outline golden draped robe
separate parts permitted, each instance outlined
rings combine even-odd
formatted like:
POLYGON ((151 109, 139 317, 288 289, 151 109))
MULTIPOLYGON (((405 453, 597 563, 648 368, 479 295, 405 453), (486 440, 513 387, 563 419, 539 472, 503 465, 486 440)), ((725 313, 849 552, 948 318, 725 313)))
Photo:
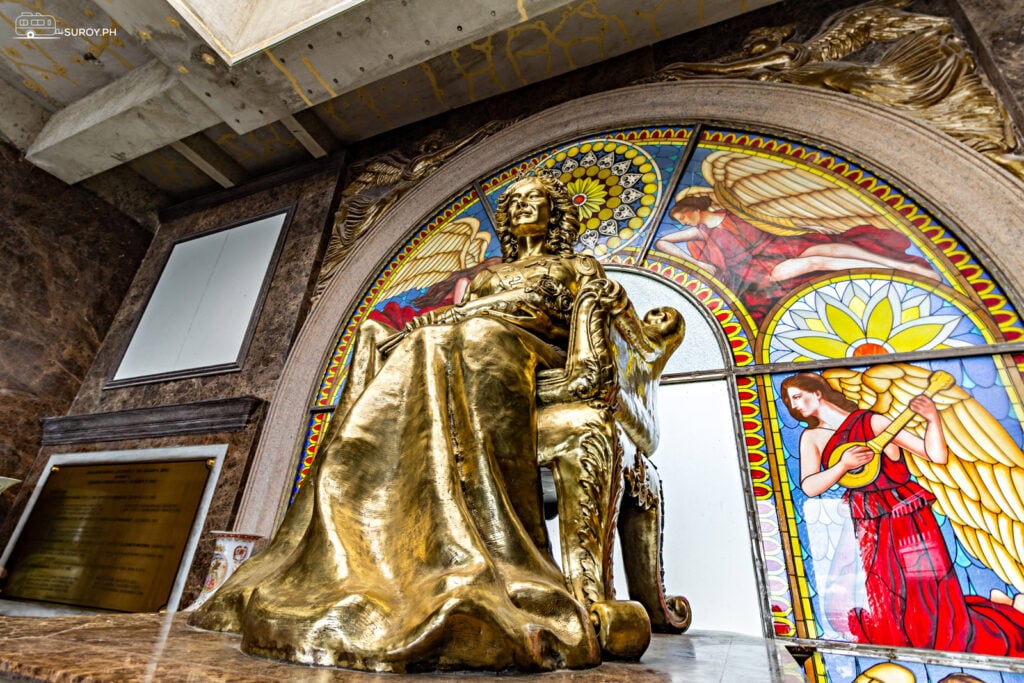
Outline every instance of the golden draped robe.
POLYGON ((552 560, 542 513, 537 470, 535 377, 538 369, 562 365, 569 309, 577 289, 600 269, 590 258, 548 256, 497 265, 478 275, 469 291, 474 301, 444 323, 414 329, 384 359, 377 344, 397 331, 372 320, 361 326, 345 390, 317 460, 269 549, 244 565, 189 621, 202 628, 241 632, 245 652, 304 663, 396 672, 442 669, 545 670, 599 665, 601 653, 586 610, 568 593, 563 576, 552 560))

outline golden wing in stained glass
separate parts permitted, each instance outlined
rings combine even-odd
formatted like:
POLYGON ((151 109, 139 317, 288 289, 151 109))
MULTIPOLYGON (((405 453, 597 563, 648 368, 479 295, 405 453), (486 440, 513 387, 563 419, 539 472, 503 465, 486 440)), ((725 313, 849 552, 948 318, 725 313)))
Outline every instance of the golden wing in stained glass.
POLYGON ((427 237, 422 244, 405 262, 388 284, 389 295, 395 295, 407 290, 428 287, 447 278, 453 272, 470 268, 484 261, 491 234, 484 230, 480 230, 480 221, 473 217, 462 217, 446 224, 427 237))
POLYGON ((883 209, 827 177, 773 158, 728 151, 716 151, 707 156, 702 164, 703 176, 712 185, 715 199, 720 206, 763 231, 778 235, 796 235, 810 233, 839 234, 857 226, 870 225, 880 229, 892 229, 893 225, 886 217, 883 209))

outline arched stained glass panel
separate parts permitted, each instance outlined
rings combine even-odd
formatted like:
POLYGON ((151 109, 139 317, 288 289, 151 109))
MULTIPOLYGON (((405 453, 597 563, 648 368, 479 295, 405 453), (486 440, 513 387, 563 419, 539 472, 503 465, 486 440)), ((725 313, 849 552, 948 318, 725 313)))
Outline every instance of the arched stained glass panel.
MULTIPOLYGON (((1024 330, 1017 313, 991 277, 949 231, 901 190, 849 160, 810 145, 744 132, 705 129, 676 186, 646 258, 689 271, 728 300, 755 335, 757 348, 776 349, 774 358, 758 357, 759 362, 779 362, 786 341, 761 339, 768 328, 775 330, 784 316, 783 329, 794 320, 789 308, 797 294, 823 279, 837 283, 851 276, 903 282, 921 291, 955 292, 960 303, 953 308, 985 311, 980 329, 992 327, 992 334, 979 336, 960 328, 949 343, 970 345, 1019 340, 1024 330)), ((886 314, 863 321, 873 326, 860 335, 875 345, 820 346, 809 354, 796 350, 793 358, 845 358, 847 353, 893 353, 886 314)), ((904 351, 911 332, 896 340, 904 351)), ((942 308, 936 297, 928 298, 932 307, 942 308)), ((915 350, 935 347, 921 341, 915 350)), ((873 312, 882 314, 885 302, 873 312)))
MULTIPOLYGON (((309 469, 342 386, 353 333, 363 319, 375 316, 399 327, 419 310, 456 301, 472 270, 499 256, 490 218, 497 199, 511 181, 535 167, 554 169, 568 185, 584 222, 575 251, 595 255, 613 276, 623 281, 641 309, 668 304, 683 309, 694 337, 669 368, 672 382, 712 381, 729 388, 735 441, 743 492, 735 492, 749 516, 765 630, 777 637, 868 648, 856 657, 834 654, 812 656, 807 670, 819 680, 853 680, 842 671, 872 664, 879 648, 909 647, 958 652, 1022 656, 1008 642, 1024 638, 1024 617, 1011 604, 1024 593, 1024 435, 1021 430, 1024 353, 1024 326, 1005 292, 935 211, 915 200, 893 180, 823 146, 765 134, 688 124, 592 132, 501 166, 434 212, 372 283, 342 330, 311 410, 309 434, 297 471, 296 488, 309 469), (916 400, 892 447, 875 458, 885 486, 828 476, 830 454, 840 448, 821 428, 848 441, 867 441, 904 411, 940 370, 952 376, 953 386, 933 391, 934 410, 916 400), (791 377, 812 374, 831 387, 820 392, 839 409, 823 411, 815 390, 791 397, 791 377), (931 591, 956 613, 931 614, 921 606, 931 591), (863 415, 863 438, 847 435, 853 414, 863 415), (884 610, 876 606, 885 591, 904 597, 884 610), (886 538, 891 549, 870 554, 863 543, 882 544, 886 538), (919 524, 919 542, 901 526, 919 524), (977 613, 991 617, 979 631, 977 613), (950 464, 941 461, 942 442, 950 464)), ((723 492, 702 487, 685 494, 690 504, 712 509, 723 492)), ((676 435, 663 442, 659 453, 687 453, 699 441, 676 435)), ((665 415, 687 410, 686 391, 665 391, 665 415)), ((693 463, 717 456, 710 451, 694 455, 693 463)), ((672 486, 668 486, 666 508, 673 515, 672 486)), ((682 577, 686 568, 670 567, 667 575, 682 577)))

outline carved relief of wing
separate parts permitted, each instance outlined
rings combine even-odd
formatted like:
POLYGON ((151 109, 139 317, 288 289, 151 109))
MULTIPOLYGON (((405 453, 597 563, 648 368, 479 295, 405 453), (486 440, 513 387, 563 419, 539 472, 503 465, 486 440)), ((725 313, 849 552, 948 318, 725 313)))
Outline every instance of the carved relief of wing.
POLYGON ((778 235, 797 235, 811 232, 837 234, 861 225, 870 225, 880 229, 893 229, 882 212, 848 190, 837 185, 826 178, 778 160, 729 151, 716 151, 706 157, 702 165, 703 176, 713 185, 715 198, 721 206, 759 229, 778 235))
POLYGON ((389 294, 394 295, 410 289, 424 288, 443 280, 455 271, 471 268, 483 261, 492 235, 480 229, 480 221, 472 217, 464 217, 446 224, 431 235, 405 262, 388 284, 389 294))
MULTIPOLYGON (((1024 593, 1024 452, 996 419, 962 387, 955 385, 934 395, 949 452, 948 462, 943 466, 905 451, 908 467, 919 483, 936 496, 935 509, 948 518, 957 537, 970 554, 990 568, 1005 582, 1024 593)), ((861 374, 848 369, 823 371, 822 375, 836 388, 863 407, 893 417, 905 409, 911 399, 924 391, 931 371, 911 364, 898 363, 875 366, 861 374)), ((918 416, 906 427, 919 436, 924 435, 924 422, 918 416)))

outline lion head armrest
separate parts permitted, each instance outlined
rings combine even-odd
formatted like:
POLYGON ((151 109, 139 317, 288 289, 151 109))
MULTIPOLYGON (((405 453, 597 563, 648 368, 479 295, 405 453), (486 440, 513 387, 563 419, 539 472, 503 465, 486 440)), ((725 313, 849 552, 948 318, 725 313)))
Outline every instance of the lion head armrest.
POLYGON ((651 454, 656 450, 658 438, 656 397, 660 378, 666 364, 681 343, 684 333, 684 321, 679 311, 670 307, 660 307, 648 311, 640 322, 631 304, 613 319, 610 334, 615 352, 618 388, 615 418, 642 453, 651 454))
POLYGON ((640 320, 621 285, 605 278, 588 282, 578 293, 574 307, 565 368, 540 372, 538 379, 538 399, 542 405, 582 401, 599 401, 615 407, 615 417, 627 434, 642 451, 652 453, 656 445, 657 437, 655 396, 657 383, 668 359, 681 343, 684 329, 682 316, 674 308, 664 307, 651 310, 640 320))

